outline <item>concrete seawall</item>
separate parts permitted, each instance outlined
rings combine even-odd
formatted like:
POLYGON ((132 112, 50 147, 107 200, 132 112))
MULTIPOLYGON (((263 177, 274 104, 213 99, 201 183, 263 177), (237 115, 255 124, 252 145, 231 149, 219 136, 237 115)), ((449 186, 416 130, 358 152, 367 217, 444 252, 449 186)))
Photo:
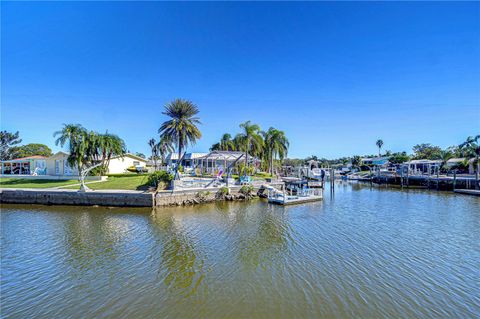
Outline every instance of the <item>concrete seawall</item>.
POLYGON ((94 205, 105 206, 145 207, 153 207, 153 194, 136 191, 94 191, 81 193, 75 190, 18 189, 0 189, 0 203, 23 204, 65 205, 90 206, 94 205))
POLYGON ((86 206, 91 206, 95 205, 102 206, 137 207, 172 206, 191 205, 215 201, 225 200, 229 201, 238 200, 244 200, 262 194, 263 188, 261 185, 253 188, 252 196, 246 195, 240 192, 241 186, 230 187, 228 194, 222 194, 221 188, 195 189, 176 191, 160 191, 156 193, 152 193, 139 191, 119 190, 110 190, 79 192, 77 190, 55 189, 0 189, 0 203, 19 204, 69 205, 86 206))

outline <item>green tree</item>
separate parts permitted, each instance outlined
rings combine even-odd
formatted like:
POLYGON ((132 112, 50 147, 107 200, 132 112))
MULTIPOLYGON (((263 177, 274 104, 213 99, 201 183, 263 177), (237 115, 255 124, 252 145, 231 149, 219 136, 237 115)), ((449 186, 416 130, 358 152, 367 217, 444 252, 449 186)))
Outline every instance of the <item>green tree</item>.
POLYGON ((136 156, 141 158, 146 159, 146 155, 140 152, 136 152, 135 155, 136 156))
POLYGON ((266 158, 269 159, 270 165, 269 163, 270 173, 273 177, 274 171, 274 161, 278 155, 279 159, 282 161, 287 154, 289 145, 289 142, 284 132, 280 130, 270 127, 268 131, 264 135, 264 142, 266 158))
POLYGON ((406 162, 410 160, 410 158, 405 151, 404 152, 400 152, 392 153, 389 158, 389 162, 393 163, 394 164, 400 164, 406 162))
POLYGON ((430 145, 432 144, 425 143, 421 144, 418 144, 413 147, 414 155, 414 159, 425 159, 436 160, 441 159, 442 151, 441 147, 430 145))
POLYGON ((235 149, 235 145, 230 134, 226 133, 222 135, 222 137, 219 144, 220 148, 220 150, 227 151, 234 151, 235 149))
POLYGON ((99 144, 98 146, 101 151, 102 159, 105 163, 104 164, 104 169, 106 170, 109 164, 112 157, 118 155, 122 155, 126 153, 126 146, 123 140, 119 137, 117 135, 106 132, 105 134, 97 134, 96 139, 99 144))
POLYGON ((46 145, 44 144, 35 143, 31 143, 29 144, 13 147, 11 149, 11 153, 14 158, 19 158, 33 156, 38 155, 47 157, 52 156, 52 152, 50 148, 46 145))
POLYGON ((356 155, 352 157, 351 162, 353 167, 355 167, 359 168, 361 166, 362 162, 362 160, 360 156, 356 155))
POLYGON ((164 137, 162 137, 158 143, 156 147, 160 156, 163 165, 164 163, 165 165, 167 155, 174 152, 175 151, 173 143, 170 138, 164 137))
POLYGON ((379 151, 379 156, 381 156, 381 149, 384 143, 382 139, 378 139, 376 142, 376 146, 378 147, 379 151))
POLYGON ((467 155, 470 156, 474 156, 475 158, 476 165, 475 178, 476 183, 475 184, 475 189, 479 190, 479 177, 480 163, 479 159, 480 155, 480 135, 475 135, 477 136, 472 136, 468 137, 466 141, 460 145, 459 146, 460 149, 465 150, 467 155))
POLYGON ((198 117, 195 116, 199 113, 198 107, 190 101, 181 99, 176 99, 166 105, 163 114, 167 115, 170 119, 162 124, 159 130, 160 136, 163 138, 167 138, 175 142, 178 152, 178 161, 175 172, 175 179, 179 179, 178 168, 179 168, 182 151, 190 144, 195 144, 197 140, 201 138, 201 133, 197 126, 200 122, 198 117))
POLYGON ((85 178, 90 171, 97 167, 105 167, 105 163, 113 156, 122 156, 125 152, 125 145, 123 141, 115 135, 107 134, 99 134, 95 132, 86 130, 84 127, 78 124, 65 124, 61 130, 54 133, 54 137, 57 137, 55 144, 63 147, 67 145, 70 154, 67 160, 70 166, 77 167, 79 175, 80 187, 79 191, 85 191, 89 189, 85 184, 85 178))
POLYGON ((158 150, 158 145, 155 139, 153 138, 151 138, 148 142, 149 147, 150 145, 151 151, 151 159, 153 162, 154 166, 154 170, 156 170, 157 166, 158 150))
POLYGON ((256 152, 263 147, 263 139, 260 133, 260 128, 257 124, 253 124, 249 121, 240 124, 240 128, 244 131, 237 135, 236 138, 239 144, 243 146, 241 148, 245 153, 245 165, 244 172, 246 176, 247 174, 248 160, 249 152, 256 152))
POLYGON ((12 133, 5 131, 0 131, 0 160, 8 160, 13 158, 13 154, 11 152, 11 147, 18 144, 22 141, 19 137, 19 132, 12 133))

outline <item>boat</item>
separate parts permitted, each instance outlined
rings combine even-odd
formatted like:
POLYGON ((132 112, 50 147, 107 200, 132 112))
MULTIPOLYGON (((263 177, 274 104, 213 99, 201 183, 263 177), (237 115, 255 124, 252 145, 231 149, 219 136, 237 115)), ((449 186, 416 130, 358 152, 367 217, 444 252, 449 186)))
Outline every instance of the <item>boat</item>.
POLYGON ((323 196, 321 191, 317 189, 305 188, 299 189, 295 195, 287 194, 286 191, 281 191, 271 186, 266 189, 268 189, 268 202, 273 204, 286 205, 298 204, 317 201, 322 200, 323 196))

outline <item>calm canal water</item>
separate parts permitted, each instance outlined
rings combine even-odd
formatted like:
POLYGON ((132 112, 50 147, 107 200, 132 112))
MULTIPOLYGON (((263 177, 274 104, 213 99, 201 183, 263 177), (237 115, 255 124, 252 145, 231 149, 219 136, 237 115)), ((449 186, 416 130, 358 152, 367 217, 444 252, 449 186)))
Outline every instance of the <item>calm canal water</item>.
POLYGON ((250 203, 220 203, 184 208, 171 208, 154 211, 144 209, 25 206, 3 205, 1 213, 1 317, 9 318, 334 318, 474 318, 480 314, 480 202, 478 198, 431 191, 404 191, 345 184, 338 185, 332 198, 327 190, 324 202, 288 207, 273 206, 261 201, 250 203))

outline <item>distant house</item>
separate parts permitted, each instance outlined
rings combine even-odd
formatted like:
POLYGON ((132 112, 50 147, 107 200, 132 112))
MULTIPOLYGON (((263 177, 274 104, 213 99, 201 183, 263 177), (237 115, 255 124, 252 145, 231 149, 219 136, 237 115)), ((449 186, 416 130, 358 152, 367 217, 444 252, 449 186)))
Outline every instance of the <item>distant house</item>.
POLYGON ((415 174, 415 173, 420 174, 428 173, 428 172, 432 173, 434 168, 436 167, 440 167, 444 161, 440 160, 418 159, 420 160, 411 160, 407 162, 403 163, 403 165, 407 165, 409 170, 410 171, 415 174))
MULTIPOLYGON (((186 153, 183 157, 181 164, 184 168, 192 168, 196 166, 197 160, 209 154, 207 153, 186 153)), ((167 156, 166 161, 167 165, 170 166, 176 165, 178 161, 178 153, 172 153, 167 156)))
POLYGON ((452 158, 448 160, 447 159, 446 165, 449 169, 450 168, 465 162, 466 160, 468 164, 468 173, 470 174, 474 174, 475 172, 475 166, 474 164, 475 160, 474 158, 467 160, 467 158, 452 158))
POLYGON ((1 161, 1 175, 12 175, 14 174, 19 175, 28 175, 33 174, 42 175, 46 175, 46 163, 47 157, 41 156, 35 155, 37 156, 32 156, 20 158, 9 160, 1 161))
MULTIPOLYGON (((78 169, 69 165, 68 160, 69 154, 62 151, 60 151, 49 157, 34 156, 10 160, 1 162, 2 176, 5 177, 14 175, 21 176, 42 176, 56 178, 73 178, 78 177, 78 169)), ((111 158, 107 169, 107 173, 112 174, 117 174, 126 173, 128 168, 133 167, 140 169, 146 166, 147 160, 132 154, 126 154, 123 156, 116 156, 111 158)))
POLYGON ((374 157, 370 158, 362 158, 361 160, 363 165, 385 166, 388 166, 389 162, 389 157, 374 157))
POLYGON ((147 160, 141 157, 129 153, 122 156, 116 156, 111 158, 108 167, 108 174, 118 174, 125 173, 129 167, 136 167, 139 171, 147 166, 147 160))

